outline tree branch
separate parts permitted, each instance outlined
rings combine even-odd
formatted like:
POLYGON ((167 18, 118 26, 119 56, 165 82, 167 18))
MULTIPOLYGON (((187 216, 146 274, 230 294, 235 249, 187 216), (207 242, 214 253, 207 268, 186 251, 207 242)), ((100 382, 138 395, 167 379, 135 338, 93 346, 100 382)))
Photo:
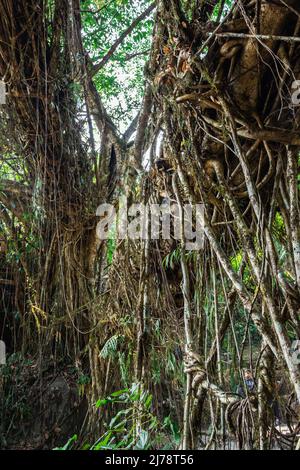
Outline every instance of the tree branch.
POLYGON ((146 131, 148 124, 151 111, 152 103, 152 91, 150 85, 146 89, 144 97, 142 109, 139 118, 137 129, 137 133, 135 141, 135 161, 138 168, 142 168, 142 160, 146 131))
POLYGON ((126 141, 124 142, 128 142, 135 131, 136 131, 139 120, 139 114, 140 116, 139 112, 132 121, 127 129, 123 135, 123 139, 126 141))
POLYGON ((98 64, 94 65, 92 71, 92 77, 96 74, 105 66, 116 50, 122 43, 126 38, 128 36, 129 36, 136 26, 143 20, 148 17, 155 8, 156 4, 152 3, 144 12, 135 19, 132 23, 121 35, 115 42, 107 53, 101 60, 98 64))
POLYGON ((228 32, 224 33, 217 33, 216 35, 217 37, 230 38, 248 39, 265 40, 281 41, 291 43, 296 42, 300 42, 300 37, 272 35, 253 34, 237 33, 231 32, 228 32))

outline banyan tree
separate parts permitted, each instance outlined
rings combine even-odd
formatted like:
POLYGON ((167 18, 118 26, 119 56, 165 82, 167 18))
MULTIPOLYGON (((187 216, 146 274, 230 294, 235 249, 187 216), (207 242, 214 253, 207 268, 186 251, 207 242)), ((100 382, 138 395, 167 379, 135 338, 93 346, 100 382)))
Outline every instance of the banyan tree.
MULTIPOLYGON (((43 385, 50 368, 75 379, 75 402, 83 404, 84 414, 76 412, 79 448, 85 438, 94 442, 107 428, 107 424, 123 405, 131 407, 118 435, 111 429, 105 445, 112 436, 121 441, 120 447, 136 446, 142 431, 146 434, 143 445, 158 448, 167 445, 185 450, 238 447, 242 449, 299 448, 300 360, 300 202, 299 198, 300 102, 300 8, 297 0, 166 0, 148 1, 0 0, 0 78, 6 86, 6 105, 1 105, 0 168, 0 236, 6 248, 0 251, 0 286, 7 301, 0 305, 2 336, 7 320, 12 327, 5 334, 11 350, 31 359, 37 370, 34 386, 43 385), (191 251, 183 229, 180 237, 150 237, 150 220, 147 216, 144 239, 119 238, 113 228, 107 241, 97 236, 98 206, 108 204, 120 211, 123 197, 131 204, 144 204, 146 208, 176 205, 182 223, 186 207, 200 206, 202 245, 191 251), (124 132, 123 97, 117 105, 118 115, 110 116, 111 87, 106 67, 122 56, 124 63, 137 60, 138 76, 133 86, 143 90, 131 93, 129 100, 137 100, 137 112, 124 132), (109 22, 113 28, 119 14, 123 23, 112 39, 101 31, 109 22), (250 390, 244 378, 247 368, 255 385, 250 390)), ((46 440, 38 444, 45 449, 73 435, 70 426, 62 436, 56 429, 64 426, 54 417, 46 440)), ((3 383, 4 396, 14 384, 6 378, 3 383)), ((12 430, 4 428, 5 441, 11 439, 12 430)), ((24 432, 30 442, 30 423, 24 432)), ((23 388, 29 378, 23 373, 23 388)), ((176 222, 171 213, 172 228, 176 222)))

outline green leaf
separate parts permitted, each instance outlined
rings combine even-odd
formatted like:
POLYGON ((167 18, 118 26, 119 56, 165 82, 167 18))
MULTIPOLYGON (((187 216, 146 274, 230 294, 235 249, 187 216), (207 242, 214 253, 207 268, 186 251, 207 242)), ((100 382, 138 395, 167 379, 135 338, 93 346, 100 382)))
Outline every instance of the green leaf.
POLYGON ((95 407, 96 406, 98 408, 107 404, 108 402, 109 404, 109 399, 99 399, 96 403, 95 407))
POLYGON ((107 447, 110 441, 112 434, 112 433, 113 432, 109 431, 104 438, 103 438, 93 446, 92 446, 91 450, 99 450, 104 448, 107 447))
POLYGON ((147 410, 149 410, 152 404, 153 396, 150 394, 146 400, 145 402, 145 406, 147 410))
POLYGON ((118 397, 127 393, 129 393, 129 389, 122 389, 124 390, 120 390, 112 393, 111 396, 112 397, 118 397))
POLYGON ((59 450, 63 451, 70 450, 70 447, 72 447, 72 444, 77 441, 78 438, 77 435, 74 435, 73 437, 68 440, 68 441, 63 447, 59 448, 55 448, 52 450, 59 450))

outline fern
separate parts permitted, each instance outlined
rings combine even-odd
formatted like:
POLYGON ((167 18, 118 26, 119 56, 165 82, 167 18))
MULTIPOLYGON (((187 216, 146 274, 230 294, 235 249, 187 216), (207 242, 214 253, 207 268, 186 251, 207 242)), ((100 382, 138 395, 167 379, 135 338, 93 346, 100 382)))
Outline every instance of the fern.
POLYGON ((121 343, 125 336, 121 335, 115 335, 108 339, 107 341, 100 352, 100 356, 102 359, 106 359, 110 357, 114 357, 118 349, 119 344, 121 343))

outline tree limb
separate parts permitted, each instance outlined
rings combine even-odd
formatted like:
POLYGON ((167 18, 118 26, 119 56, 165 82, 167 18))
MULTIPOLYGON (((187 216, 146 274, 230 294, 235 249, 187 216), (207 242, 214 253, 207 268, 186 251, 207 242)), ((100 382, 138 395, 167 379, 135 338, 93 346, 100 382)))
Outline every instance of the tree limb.
POLYGON ((92 76, 98 73, 107 63, 117 49, 122 43, 131 33, 138 24, 139 23, 150 15, 155 8, 156 4, 152 3, 144 12, 135 19, 132 23, 121 35, 115 42, 105 56, 101 60, 98 64, 94 65, 92 71, 92 76))

